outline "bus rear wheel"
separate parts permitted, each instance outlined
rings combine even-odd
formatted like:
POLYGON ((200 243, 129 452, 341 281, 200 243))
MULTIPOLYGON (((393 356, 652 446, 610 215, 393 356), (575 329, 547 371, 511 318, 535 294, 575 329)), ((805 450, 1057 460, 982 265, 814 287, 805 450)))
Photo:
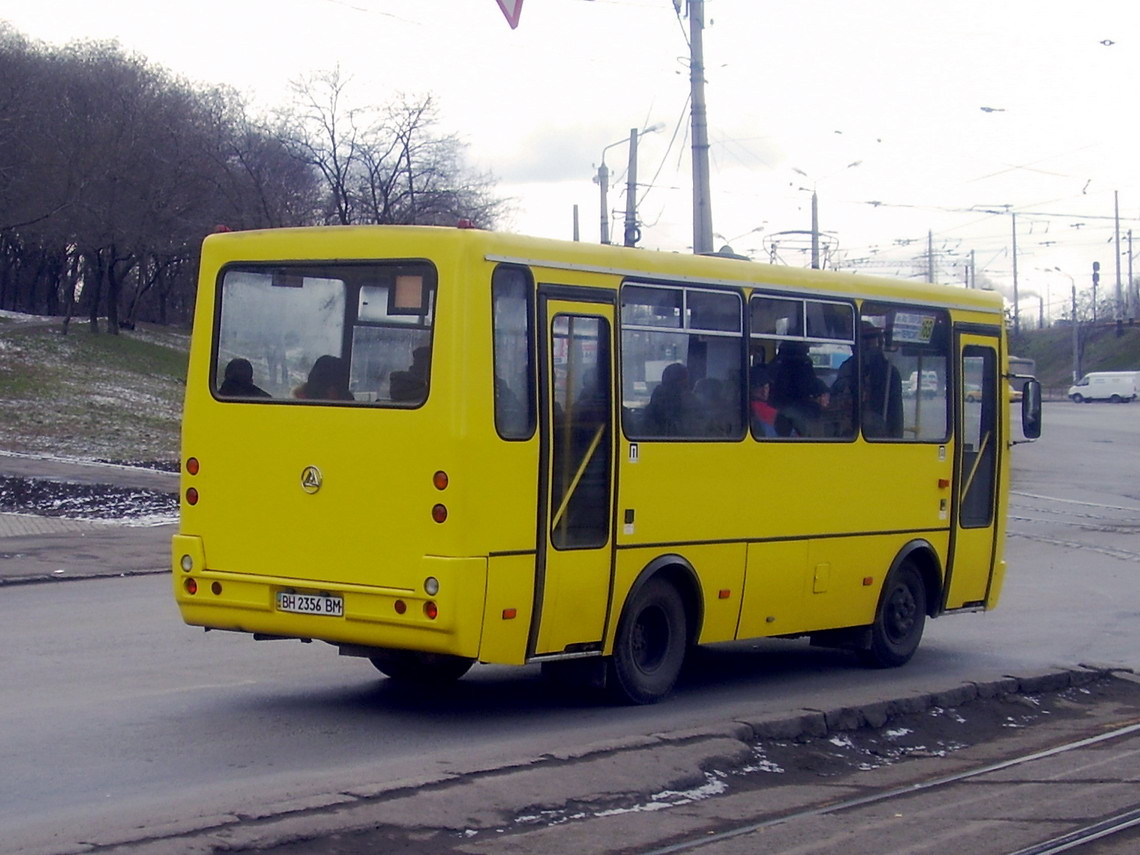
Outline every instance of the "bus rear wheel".
POLYGON ((872 626, 869 647, 859 652, 864 664, 877 668, 898 667, 909 661, 917 650, 923 633, 927 608, 925 587, 920 574, 911 562, 901 564, 889 575, 884 587, 872 626))
POLYGON ((609 689, 617 701, 641 704, 653 703, 667 695, 674 685, 682 667, 687 649, 687 630, 685 609, 676 588, 665 579, 655 578, 645 584, 627 605, 619 622, 610 669, 609 689))
POLYGON ((466 674, 473 664, 473 659, 444 654, 394 649, 378 649, 368 658, 376 669, 393 680, 411 685, 428 686, 438 686, 454 682, 466 674))

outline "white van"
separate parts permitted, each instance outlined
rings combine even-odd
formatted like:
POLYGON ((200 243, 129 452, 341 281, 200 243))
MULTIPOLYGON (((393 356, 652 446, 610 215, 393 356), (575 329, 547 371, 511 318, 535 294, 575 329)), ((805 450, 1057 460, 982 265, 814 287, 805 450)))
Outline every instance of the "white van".
POLYGON ((1090 372, 1068 390, 1068 398, 1077 403, 1105 400, 1115 403, 1130 402, 1138 396, 1137 383, 1138 371, 1107 371, 1105 372, 1090 372))

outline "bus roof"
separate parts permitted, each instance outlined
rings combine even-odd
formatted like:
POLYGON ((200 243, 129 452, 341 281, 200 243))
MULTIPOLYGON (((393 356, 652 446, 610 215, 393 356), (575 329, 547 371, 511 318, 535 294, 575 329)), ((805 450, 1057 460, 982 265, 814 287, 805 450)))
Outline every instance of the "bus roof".
POLYGON ((747 287, 805 292, 845 299, 870 297, 1002 314, 1004 304, 1001 295, 992 291, 859 274, 767 264, 732 256, 686 254, 534 237, 475 229, 428 226, 371 225, 367 226, 328 226, 218 233, 207 238, 207 246, 246 242, 250 260, 295 257, 297 237, 308 234, 316 245, 305 248, 305 258, 327 251, 329 258, 375 258, 377 241, 406 244, 409 250, 422 252, 421 247, 448 242, 482 255, 487 261, 512 262, 542 269, 590 272, 675 283, 747 287))

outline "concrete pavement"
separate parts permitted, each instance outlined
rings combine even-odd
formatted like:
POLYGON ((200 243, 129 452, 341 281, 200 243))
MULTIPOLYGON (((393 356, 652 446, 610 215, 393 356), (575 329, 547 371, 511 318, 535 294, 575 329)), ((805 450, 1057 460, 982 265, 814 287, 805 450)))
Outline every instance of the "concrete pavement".
MULTIPOLYGON (((0 585, 58 580, 164 572, 168 570, 170 538, 177 528, 176 523, 141 525, 131 521, 86 520, 18 513, 0 513, 0 585)), ((0 476, 15 477, 75 484, 99 485, 177 493, 178 474, 134 467, 0 452, 0 476)))

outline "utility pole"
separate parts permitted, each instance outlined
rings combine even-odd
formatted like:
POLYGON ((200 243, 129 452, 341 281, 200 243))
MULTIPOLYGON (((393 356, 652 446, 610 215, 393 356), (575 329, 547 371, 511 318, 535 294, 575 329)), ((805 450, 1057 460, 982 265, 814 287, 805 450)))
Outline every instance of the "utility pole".
POLYGON ((812 269, 820 269, 820 239, 818 213, 818 200, 816 191, 813 188, 811 199, 811 226, 812 230, 811 243, 811 265, 812 269))
POLYGON ((1115 235, 1116 262, 1115 266, 1116 282, 1116 304, 1114 317, 1119 326, 1123 316, 1122 282, 1120 257, 1121 253, 1120 234, 1119 191, 1114 191, 1115 235))
POLYGON ((704 17, 704 0, 689 0, 690 36, 690 75, 691 95, 693 198, 693 252, 698 254, 713 252, 713 241, 709 179, 709 151, 704 85, 703 39, 704 17))
POLYGON ((1100 277, 1100 262, 1095 260, 1092 264, 1092 320, 1094 327, 1098 319, 1097 314, 1097 294, 1100 277))
POLYGON ((1136 292, 1136 284, 1134 279, 1133 264, 1132 229, 1129 229, 1127 233, 1128 255, 1128 288, 1127 292, 1128 308, 1128 316, 1131 323, 1135 318, 1138 296, 1136 292))
POLYGON ((627 182, 626 205, 624 229, 624 246, 629 247, 635 247, 640 237, 636 219, 637 165, 638 128, 632 128, 630 132, 629 149, 629 159, 627 173, 627 182))
POLYGON ((1012 213, 1012 249, 1013 271, 1013 311, 1014 333, 1015 337, 1019 336, 1020 330, 1019 322, 1018 293, 1017 243, 1016 213, 1012 213))
POLYGON ((933 235, 932 230, 928 230, 927 265, 927 282, 932 283, 935 281, 935 268, 933 242, 933 235))
POLYGON ((609 170, 604 161, 604 152, 603 159, 598 169, 597 178, 600 188, 600 244, 609 244, 608 189, 609 170))
POLYGON ((1077 383, 1081 376, 1081 372, 1079 348, 1079 325, 1077 313, 1077 301, 1075 279, 1072 285, 1072 314, 1071 318, 1072 332, 1073 368, 1073 384, 1077 383))

